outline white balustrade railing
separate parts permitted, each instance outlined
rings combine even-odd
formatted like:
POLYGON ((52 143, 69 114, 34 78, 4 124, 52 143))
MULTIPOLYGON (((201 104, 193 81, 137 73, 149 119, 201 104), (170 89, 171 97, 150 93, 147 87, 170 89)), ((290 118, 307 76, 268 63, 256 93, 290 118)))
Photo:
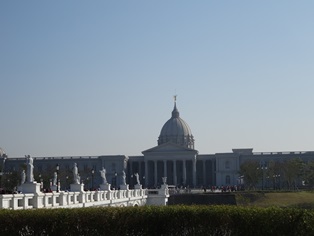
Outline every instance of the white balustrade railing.
POLYGON ((100 206, 108 206, 113 205, 118 202, 127 202, 144 199, 146 203, 147 193, 147 189, 136 189, 134 190, 119 190, 97 191, 75 192, 58 192, 46 193, 6 194, 0 195, 0 209, 11 209, 15 210, 20 209, 45 208, 68 208, 77 207, 100 206))

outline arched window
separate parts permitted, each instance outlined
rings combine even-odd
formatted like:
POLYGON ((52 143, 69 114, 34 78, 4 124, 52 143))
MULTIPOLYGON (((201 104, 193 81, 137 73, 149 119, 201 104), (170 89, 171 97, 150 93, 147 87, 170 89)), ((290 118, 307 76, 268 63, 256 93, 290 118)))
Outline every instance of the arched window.
POLYGON ((231 162, 227 161, 225 163, 225 169, 230 169, 230 163, 231 162))
POLYGON ((230 182, 230 175, 227 175, 226 177, 226 181, 225 181, 227 185, 230 184, 231 180, 230 182))

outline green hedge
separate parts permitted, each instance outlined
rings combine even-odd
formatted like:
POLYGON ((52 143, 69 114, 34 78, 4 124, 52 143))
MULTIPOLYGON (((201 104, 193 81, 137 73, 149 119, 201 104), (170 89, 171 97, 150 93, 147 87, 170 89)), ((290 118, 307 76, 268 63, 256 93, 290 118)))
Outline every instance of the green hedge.
POLYGON ((0 210, 0 235, 115 235, 210 235, 277 235, 314 235, 314 211, 310 210, 286 208, 254 208, 231 206, 180 206, 150 207, 133 207, 119 208, 115 207, 95 208, 69 209, 59 209, 19 210, 15 211, 11 210, 0 210))

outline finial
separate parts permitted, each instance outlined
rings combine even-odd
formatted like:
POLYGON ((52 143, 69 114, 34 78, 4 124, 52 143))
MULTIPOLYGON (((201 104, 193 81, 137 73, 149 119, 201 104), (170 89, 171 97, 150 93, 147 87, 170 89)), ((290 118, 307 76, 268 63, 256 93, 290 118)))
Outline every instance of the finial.
POLYGON ((175 103, 177 99, 177 95, 174 95, 174 101, 175 103))

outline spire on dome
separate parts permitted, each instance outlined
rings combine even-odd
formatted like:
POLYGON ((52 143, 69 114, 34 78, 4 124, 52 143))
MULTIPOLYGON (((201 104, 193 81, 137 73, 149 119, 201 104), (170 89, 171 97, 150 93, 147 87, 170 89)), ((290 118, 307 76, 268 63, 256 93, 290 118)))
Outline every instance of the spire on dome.
POLYGON ((162 144, 170 142, 187 148, 194 149, 194 138, 188 125, 184 120, 179 117, 179 112, 176 106, 177 95, 175 95, 174 98, 174 108, 172 112, 172 116, 163 126, 161 130, 160 134, 158 138, 158 145, 162 145, 162 144))
POLYGON ((179 112, 176 106, 177 95, 174 95, 174 108, 172 112, 172 118, 178 118, 179 116, 179 112))

